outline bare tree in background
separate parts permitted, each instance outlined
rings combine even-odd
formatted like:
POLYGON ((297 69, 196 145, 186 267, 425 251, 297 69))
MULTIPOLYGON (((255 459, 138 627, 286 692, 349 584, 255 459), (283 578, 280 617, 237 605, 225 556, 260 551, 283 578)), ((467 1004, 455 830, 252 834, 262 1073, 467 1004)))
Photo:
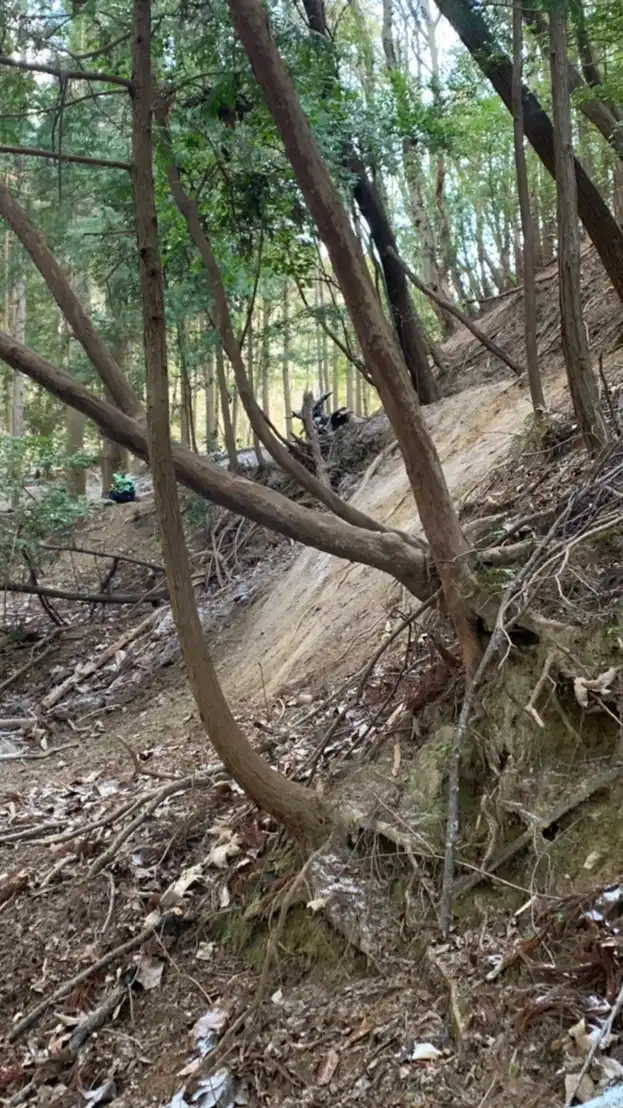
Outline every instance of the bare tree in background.
POLYGON ((583 318, 581 295, 581 255, 579 225, 577 215, 577 198, 572 139, 571 109, 567 68, 567 12, 562 0, 557 0, 550 10, 550 58, 554 127, 555 172, 557 189, 558 259, 562 344, 570 392, 578 426, 588 449, 593 451, 606 441, 606 430, 600 409, 598 388, 592 366, 586 329, 583 318))
POLYGON ((533 408, 537 415, 545 410, 545 401, 538 361, 536 314, 536 244, 534 224, 531 210, 529 185, 524 140, 522 88, 523 48, 523 9, 522 0, 513 0, 513 82, 512 93, 514 148, 518 193, 523 239, 523 280, 524 326, 527 370, 533 408))

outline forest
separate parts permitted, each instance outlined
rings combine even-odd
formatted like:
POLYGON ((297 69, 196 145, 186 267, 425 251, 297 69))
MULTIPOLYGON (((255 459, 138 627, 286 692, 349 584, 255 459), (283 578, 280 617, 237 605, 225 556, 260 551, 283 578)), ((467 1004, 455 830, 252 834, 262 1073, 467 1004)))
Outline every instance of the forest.
POLYGON ((0 915, 0 1102, 7 1105, 316 1106, 622 1106, 623 952, 621 945, 623 819, 623 13, 620 0, 294 0, 0 0, 0 762, 0 915))

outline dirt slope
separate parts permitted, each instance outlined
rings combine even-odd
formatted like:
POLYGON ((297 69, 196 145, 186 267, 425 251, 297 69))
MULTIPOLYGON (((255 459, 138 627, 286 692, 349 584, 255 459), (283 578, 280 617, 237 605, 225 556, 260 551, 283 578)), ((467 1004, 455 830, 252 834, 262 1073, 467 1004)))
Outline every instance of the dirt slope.
MULTIPOLYGON (((237 649, 222 659, 222 674, 230 694, 249 696, 251 690, 261 688, 260 665, 268 694, 275 695, 284 685, 311 686, 353 670, 359 655, 368 654, 375 635, 380 633, 391 605, 400 597, 399 586, 382 573, 368 567, 350 564, 326 554, 306 548, 265 598, 250 610, 245 621, 236 628, 237 649)), ((425 409, 455 502, 459 502, 510 450, 514 436, 521 433, 531 409, 525 386, 509 381, 470 389, 425 409)), ((353 503, 377 519, 416 532, 420 526, 402 462, 393 458, 353 497, 353 503)), ((548 386, 549 400, 555 406, 562 398, 563 379, 557 374, 548 386)))

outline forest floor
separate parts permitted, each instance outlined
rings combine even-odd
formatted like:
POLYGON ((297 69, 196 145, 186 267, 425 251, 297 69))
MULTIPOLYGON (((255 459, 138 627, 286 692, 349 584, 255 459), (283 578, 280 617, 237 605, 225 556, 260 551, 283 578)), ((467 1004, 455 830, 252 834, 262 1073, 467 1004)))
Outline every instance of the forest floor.
MULTIPOLYGON (((176 1105, 196 1105, 431 1106, 563 1105, 566 1076, 578 1072, 586 1053, 586 1028, 615 1000, 623 977, 620 936, 623 787, 612 768, 620 739, 615 717, 574 715, 564 699, 565 736, 537 729, 529 765, 488 757, 473 770, 477 780, 496 779, 466 816, 475 866, 487 868, 503 834, 532 826, 524 813, 552 809, 552 799, 605 772, 610 785, 543 826, 522 854, 459 903, 458 924, 446 942, 439 939, 434 911, 442 840, 431 814, 444 790, 435 755, 440 730, 454 723, 463 685, 460 670, 441 666, 438 643, 452 643, 442 622, 404 630, 363 681, 365 666, 413 606, 381 573, 290 544, 183 496, 200 612, 226 693, 248 737, 279 768, 365 814, 347 859, 330 853, 307 866, 271 822, 252 808, 213 758, 185 681, 168 605, 88 606, 53 600, 65 624, 56 628, 35 598, 4 596, 3 629, 20 628, 0 648, 0 923, 0 1103, 40 1105, 176 1105), (218 1075, 206 1081, 206 1058, 218 1075)), ((555 268, 540 275, 537 325, 547 399, 556 418, 542 440, 530 428, 527 390, 462 333, 445 345, 450 396, 425 411, 452 491, 466 519, 507 510, 510 519, 559 503, 589 471, 590 461, 572 446, 558 331, 555 268)), ((136 505, 98 507, 71 538, 76 546, 128 555, 142 564, 119 562, 112 586, 138 596, 161 586, 161 557, 152 498, 147 485, 136 505)), ((621 529, 574 566, 573 618, 611 629, 623 595, 621 529)), ((622 314, 593 256, 585 258, 585 311, 593 348, 612 387, 623 381, 622 314)), ((386 522, 416 530, 414 508, 401 462, 391 455, 361 471, 352 502, 386 522)), ((98 592, 112 560, 72 550, 58 555, 41 582, 76 592, 98 592)), ((522 347, 521 297, 506 297, 479 322, 515 358, 522 347)), ((618 1077, 623 1059, 615 1042, 601 1058, 603 1074, 618 1077)), ((546 614, 560 618, 562 599, 552 588, 546 614)), ((540 660, 515 676, 536 683, 540 660)))

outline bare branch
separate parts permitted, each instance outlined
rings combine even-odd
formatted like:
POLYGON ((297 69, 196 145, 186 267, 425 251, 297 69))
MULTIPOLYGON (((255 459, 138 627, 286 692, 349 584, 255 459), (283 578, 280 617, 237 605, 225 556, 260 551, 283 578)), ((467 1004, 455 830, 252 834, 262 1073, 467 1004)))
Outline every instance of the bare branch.
POLYGON ((61 68, 37 63, 31 63, 9 57, 4 55, 0 55, 0 65, 31 72, 44 73, 56 77, 61 81, 74 80, 81 80, 105 83, 121 86, 129 90, 132 88, 132 83, 129 79, 114 75, 98 72, 93 72, 77 70, 65 70, 61 68))
POLYGON ((169 599, 167 590, 157 592, 128 594, 118 593, 109 593, 87 594, 69 591, 52 587, 8 581, 2 584, 2 590, 7 592, 48 597, 88 603, 115 604, 137 604, 143 602, 151 603, 156 601, 169 599))
POLYGON ((38 148, 30 148, 0 144, 0 154, 8 154, 20 156, 37 157, 56 161, 108 168, 121 169, 130 172, 132 168, 131 163, 122 161, 103 159, 71 154, 60 153, 38 148))
POLYGON ((395 251, 391 250, 392 255, 415 287, 435 303, 457 319, 492 353, 505 364, 518 376, 523 376, 525 372, 524 368, 517 363, 479 328, 469 317, 453 304, 423 283, 413 271, 398 255, 395 251))

